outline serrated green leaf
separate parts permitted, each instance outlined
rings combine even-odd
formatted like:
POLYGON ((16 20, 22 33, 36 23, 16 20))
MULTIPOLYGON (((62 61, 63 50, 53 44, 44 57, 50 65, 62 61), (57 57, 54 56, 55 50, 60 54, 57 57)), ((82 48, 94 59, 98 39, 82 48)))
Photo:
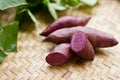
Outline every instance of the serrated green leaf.
POLYGON ((51 4, 52 3, 48 3, 48 9, 53 18, 56 19, 58 18, 57 14, 55 10, 51 4))
POLYGON ((0 48, 4 49, 2 50, 8 52, 13 52, 17 51, 17 42, 18 28, 18 22, 13 22, 13 23, 9 25, 2 27, 4 26, 0 26, 0 48))
POLYGON ((8 8, 14 7, 22 5, 26 5, 28 3, 24 0, 0 0, 0 10, 4 10, 8 8))
POLYGON ((0 52, 0 64, 7 56, 1 49, 0 52))
POLYGON ((56 10, 65 10, 66 8, 66 7, 59 5, 61 4, 51 3, 51 6, 56 10))
POLYGON ((81 2, 87 5, 92 6, 96 4, 97 2, 97 0, 80 0, 81 2))
POLYGON ((40 24, 36 18, 31 12, 32 11, 28 10, 27 11, 32 20, 35 24, 40 24))

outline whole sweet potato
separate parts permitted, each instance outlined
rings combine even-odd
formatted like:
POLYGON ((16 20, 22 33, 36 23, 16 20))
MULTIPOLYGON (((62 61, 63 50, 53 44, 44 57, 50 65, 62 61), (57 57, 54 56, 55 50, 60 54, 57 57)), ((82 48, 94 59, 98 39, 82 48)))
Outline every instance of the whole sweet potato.
POLYGON ((87 37, 83 32, 79 31, 75 33, 74 33, 71 40, 71 48, 76 54, 77 55, 82 58, 85 59, 92 59, 93 61, 95 54, 94 50, 91 44, 87 38, 87 37))
POLYGON ((80 17, 68 16, 64 16, 60 18, 51 24, 49 25, 48 26, 44 31, 43 29, 43 33, 42 31, 40 35, 45 36, 49 35, 49 34, 58 29, 70 27, 77 26, 85 26, 90 19, 90 17, 86 17, 82 16, 80 17))
POLYGON ((84 32, 87 36, 90 42, 93 46, 95 49, 95 47, 99 48, 110 47, 114 46, 118 44, 118 41, 111 35, 107 33, 94 29, 87 27, 73 27, 71 28, 65 28, 57 30, 52 33, 45 38, 47 39, 45 40, 50 41, 54 43, 57 43, 70 42, 72 36, 75 32, 80 31, 84 32))
POLYGON ((50 53, 50 54, 47 55, 46 60, 48 64, 58 66, 56 65, 61 65, 67 62, 72 56, 72 52, 70 48, 70 44, 68 43, 63 43, 61 44, 60 44, 53 49, 50 53))

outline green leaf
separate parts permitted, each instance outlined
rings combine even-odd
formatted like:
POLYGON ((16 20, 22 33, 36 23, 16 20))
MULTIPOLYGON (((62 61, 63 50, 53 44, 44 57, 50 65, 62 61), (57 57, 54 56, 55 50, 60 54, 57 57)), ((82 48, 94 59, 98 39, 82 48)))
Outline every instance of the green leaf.
POLYGON ((53 18, 56 19, 58 18, 57 14, 55 10, 51 4, 52 3, 48 3, 48 9, 53 18))
POLYGON ((2 27, 4 26, 0 26, 0 46, 4 51, 9 52, 13 52, 17 51, 17 43, 18 29, 18 22, 13 22, 13 23, 9 25, 2 27))
POLYGON ((26 0, 27 4, 28 2, 29 7, 34 7, 40 4, 40 2, 41 4, 43 0, 26 0))
POLYGON ((49 1, 53 3, 54 1, 54 3, 58 0, 51 0, 49 1))
POLYGON ((19 21, 20 26, 22 22, 24 22, 25 19, 31 19, 35 24, 39 24, 40 26, 40 24, 36 18, 30 10, 23 6, 22 6, 18 7, 16 9, 16 15, 15 20, 18 21, 19 21), (24 8, 21 9, 19 8, 22 7, 24 8))
POLYGON ((31 12, 32 11, 28 10, 27 11, 32 20, 35 24, 39 24, 38 20, 36 18, 31 12))
POLYGON ((76 6, 81 2, 78 0, 68 0, 67 4, 71 6, 76 6))
POLYGON ((28 3, 24 0, 0 0, 0 10, 4 10, 9 8, 18 6, 22 5, 26 5, 28 3))
POLYGON ((66 4, 66 0, 60 0, 60 4, 63 6, 64 6, 68 5, 66 4))
POLYGON ((43 4, 47 6, 50 13, 53 18, 56 19, 58 18, 56 11, 57 10, 63 10, 65 8, 61 6, 56 3, 50 3, 50 1, 48 0, 43 0, 43 4))
POLYGON ((0 52, 0 64, 7 56, 1 49, 0 52))
POLYGON ((48 6, 49 0, 43 0, 43 4, 48 6))
POLYGON ((97 2, 97 0, 80 0, 81 2, 87 5, 92 6, 96 4, 97 2))
POLYGON ((27 12, 28 7, 24 5, 22 5, 17 7, 16 6, 16 10, 15 21, 18 21, 19 22, 19 26, 23 25, 21 24, 24 23, 24 21, 28 18, 26 17, 30 17, 29 16, 27 12))
POLYGON ((63 6, 62 6, 59 4, 51 3, 51 6, 56 10, 65 10, 67 8, 63 6))
POLYGON ((52 3, 48 0, 43 0, 43 4, 47 6, 50 13, 53 18, 56 19, 58 18, 56 11, 57 10, 63 10, 67 8, 61 5, 56 3, 52 3))

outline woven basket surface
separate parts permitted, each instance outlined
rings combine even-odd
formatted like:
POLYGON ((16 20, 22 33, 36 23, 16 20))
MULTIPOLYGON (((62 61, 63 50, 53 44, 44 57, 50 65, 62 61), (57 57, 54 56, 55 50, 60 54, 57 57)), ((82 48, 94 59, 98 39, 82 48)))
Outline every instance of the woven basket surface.
MULTIPOLYGON (((49 53, 52 48, 56 46, 55 44, 48 42, 43 42, 44 37, 39 36, 39 33, 53 21, 51 17, 48 13, 41 12, 36 14, 35 15, 40 23, 40 25, 36 25, 33 23, 29 22, 25 22, 25 24, 20 28, 18 36, 18 52, 14 53, 7 53, 8 55, 6 59, 0 64, 0 80, 120 80, 120 44, 114 47, 108 48, 106 48, 96 49, 95 59, 92 61, 85 61, 81 60, 78 58, 74 58, 66 64, 65 64, 61 66, 50 66, 50 65, 46 63, 45 58, 49 53)), ((99 0, 99 2, 96 6, 87 8, 89 7, 81 6, 82 7, 72 9, 72 8, 68 10, 63 13, 60 12, 60 16, 66 15, 81 16, 90 16, 92 17, 88 24, 86 25, 92 28, 106 32, 112 35, 120 42, 120 0, 99 0)), ((3 19, 6 17, 2 17, 3 19)), ((3 20, 6 21, 6 20, 7 19, 3 20)), ((10 16, 9 19, 11 18, 10 16)))

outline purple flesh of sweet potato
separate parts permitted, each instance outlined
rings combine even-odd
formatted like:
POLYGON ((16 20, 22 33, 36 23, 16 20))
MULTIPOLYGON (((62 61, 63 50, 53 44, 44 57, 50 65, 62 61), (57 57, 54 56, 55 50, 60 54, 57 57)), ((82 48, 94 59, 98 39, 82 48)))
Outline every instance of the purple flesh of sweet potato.
POLYGON ((67 62, 72 56, 72 52, 70 48, 70 44, 68 43, 63 43, 61 44, 60 44, 53 49, 50 53, 50 54, 47 55, 46 60, 48 64, 56 66, 59 65, 61 65, 67 62))
POLYGON ((83 32, 79 31, 75 33, 74 33, 71 40, 71 48, 76 54, 77 55, 82 58, 85 59, 92 59, 93 61, 95 54, 94 50, 91 44, 87 38, 87 37, 83 32))

